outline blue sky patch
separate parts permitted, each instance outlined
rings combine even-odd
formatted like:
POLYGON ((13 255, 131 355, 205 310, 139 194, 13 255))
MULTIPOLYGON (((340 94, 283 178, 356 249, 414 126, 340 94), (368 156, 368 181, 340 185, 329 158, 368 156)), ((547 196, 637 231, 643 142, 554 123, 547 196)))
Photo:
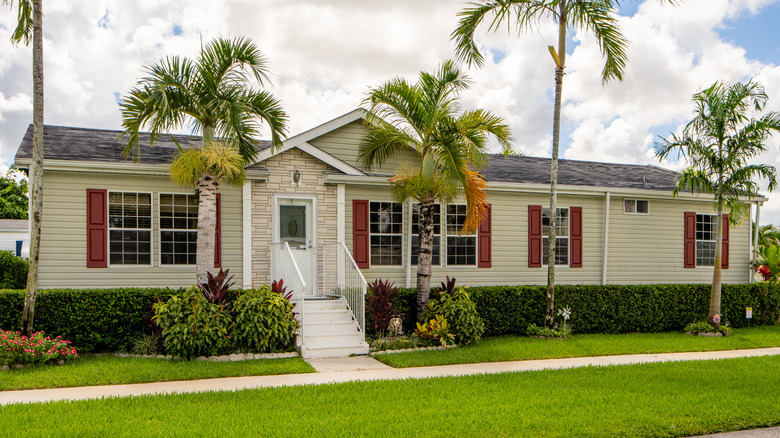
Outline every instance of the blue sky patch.
POLYGON ((118 92, 114 92, 113 95, 117 104, 120 104, 121 102, 121 94, 118 92))
POLYGON ((183 31, 182 26, 177 24, 173 26, 173 35, 178 36, 182 35, 183 31))
POLYGON ((734 20, 725 22, 723 28, 717 30, 722 40, 745 49, 747 58, 776 65, 780 64, 780 47, 777 42, 780 37, 780 28, 777 23, 780 18, 780 3, 773 3, 762 8, 754 15, 745 12, 734 20))
POLYGON ((109 28, 110 21, 109 16, 109 10, 107 9, 104 14, 98 21, 98 25, 100 28, 107 29, 109 28))

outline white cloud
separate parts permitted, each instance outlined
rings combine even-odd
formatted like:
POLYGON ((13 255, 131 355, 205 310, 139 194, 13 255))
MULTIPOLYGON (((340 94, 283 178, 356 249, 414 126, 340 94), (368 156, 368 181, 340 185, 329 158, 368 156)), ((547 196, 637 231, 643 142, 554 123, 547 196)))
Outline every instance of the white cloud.
MULTIPOLYGON (((444 60, 454 57, 450 34, 465 3, 445 1, 315 0, 235 0, 215 1, 148 0, 129 2, 114 0, 85 0, 78 2, 45 2, 46 123, 53 124, 120 129, 122 119, 113 94, 126 94, 143 74, 142 67, 167 55, 196 56, 202 42, 217 36, 250 36, 268 57, 273 75, 271 89, 290 114, 290 134, 295 134, 356 108, 368 88, 399 74, 413 80, 420 70, 431 70, 444 60)), ((745 50, 719 38, 718 31, 739 16, 758 13, 773 0, 687 0, 677 7, 662 6, 654 0, 644 2, 633 17, 621 19, 625 35, 631 41, 624 81, 601 85, 602 57, 593 35, 574 33, 575 47, 569 51, 564 89, 562 156, 577 159, 656 164, 651 150, 656 137, 678 129, 691 117, 691 94, 717 80, 739 81, 755 76, 767 86, 772 108, 780 110, 780 68, 747 58, 745 50)), ((487 58, 485 69, 469 69, 474 88, 463 95, 464 106, 486 108, 505 118, 512 128, 519 149, 529 155, 550 155, 554 66, 545 46, 557 43, 555 24, 543 22, 538 30, 518 36, 514 31, 489 34, 484 26, 477 34, 477 41, 487 58)), ((30 120, 30 48, 5 44, 15 16, 7 11, 0 14, 0 164, 8 166, 30 120)), ((773 197, 761 213, 764 218, 780 223, 780 198, 773 197)), ((771 153, 761 159, 780 166, 779 142, 772 140, 771 153)))

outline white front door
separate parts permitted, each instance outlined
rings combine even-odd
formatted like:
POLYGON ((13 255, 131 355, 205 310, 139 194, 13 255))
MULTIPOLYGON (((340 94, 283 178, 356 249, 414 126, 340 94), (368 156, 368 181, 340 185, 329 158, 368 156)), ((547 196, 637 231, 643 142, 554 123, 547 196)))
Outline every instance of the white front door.
POLYGON ((312 296, 317 295, 317 258, 315 216, 315 197, 286 197, 280 194, 276 199, 274 241, 282 244, 287 242, 297 263, 302 276, 306 284, 306 296, 312 296))

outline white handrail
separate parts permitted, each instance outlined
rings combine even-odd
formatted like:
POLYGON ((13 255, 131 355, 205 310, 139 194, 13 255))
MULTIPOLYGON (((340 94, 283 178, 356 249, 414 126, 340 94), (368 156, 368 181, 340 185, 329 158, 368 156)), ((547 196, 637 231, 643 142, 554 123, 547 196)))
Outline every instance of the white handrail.
POLYGON ((365 299, 367 283, 364 277, 346 246, 342 241, 321 245, 323 278, 321 282, 323 295, 337 296, 342 298, 350 311, 360 333, 365 337, 365 299))
MULTIPOLYGON (((298 264, 287 241, 285 241, 281 252, 287 256, 285 257, 280 254, 274 254, 275 251, 272 250, 272 280, 287 280, 289 285, 292 289, 292 301, 295 301, 300 325, 299 332, 300 347, 303 347, 304 341, 303 327, 305 311, 304 308, 307 285, 302 274, 298 264), (284 258, 288 259, 289 263, 282 259, 284 258), (297 280, 298 284, 294 284, 297 280)), ((272 249, 283 244, 281 243, 271 243, 272 249)))

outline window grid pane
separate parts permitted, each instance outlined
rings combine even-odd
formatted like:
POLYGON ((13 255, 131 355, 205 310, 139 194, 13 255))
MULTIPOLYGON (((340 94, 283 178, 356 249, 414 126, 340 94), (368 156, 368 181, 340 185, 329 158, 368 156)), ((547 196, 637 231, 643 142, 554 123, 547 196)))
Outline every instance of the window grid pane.
POLYGON ((165 265, 192 265, 196 264, 197 244, 197 231, 198 199, 196 195, 190 194, 160 194, 160 264, 165 265))
MULTIPOLYGON (((569 265, 569 208, 556 208, 558 224, 556 231, 555 265, 569 265)), ((549 252, 548 248, 550 224, 551 220, 549 207, 545 207, 542 211, 542 248, 543 264, 549 264, 549 252)))
POLYGON ((715 254, 717 231, 717 215, 697 214, 696 217, 696 266, 715 266, 715 254))
MULTIPOLYGON (((432 265, 441 265, 440 251, 441 217, 441 204, 433 204, 433 232, 432 265)), ((412 236, 411 259, 411 265, 416 266, 418 262, 420 218, 419 209, 420 203, 415 203, 412 207, 412 221, 411 232, 412 236)))
POLYGON ((477 256, 476 239, 476 235, 472 233, 460 235, 462 229, 466 219, 467 207, 461 204, 447 204, 446 228, 447 234, 447 266, 472 266, 476 265, 477 256))
POLYGON ((369 225, 371 258, 370 263, 373 265, 402 265, 403 259, 403 210, 401 204, 394 202, 370 202, 369 211, 369 225))
POLYGON ((109 192, 109 201, 108 205, 109 219, 109 262, 113 265, 151 265, 151 193, 137 193, 109 192))

